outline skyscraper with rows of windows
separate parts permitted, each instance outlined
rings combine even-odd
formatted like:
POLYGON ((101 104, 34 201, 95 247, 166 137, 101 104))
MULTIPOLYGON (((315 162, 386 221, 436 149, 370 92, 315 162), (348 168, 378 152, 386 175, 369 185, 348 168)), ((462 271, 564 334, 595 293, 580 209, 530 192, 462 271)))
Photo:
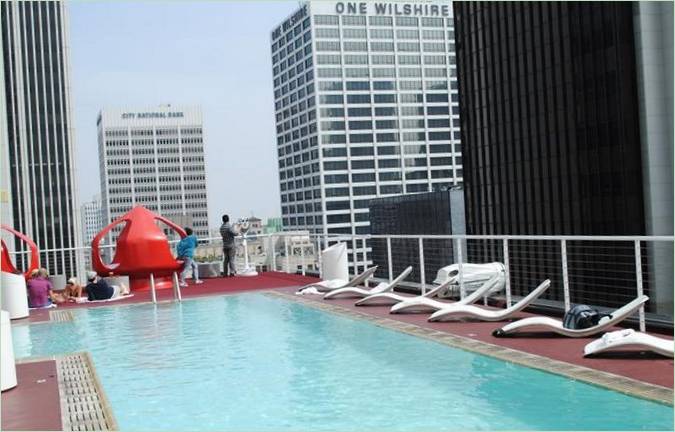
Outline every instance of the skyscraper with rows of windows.
MULTIPOLYGON (((74 160, 75 146, 72 127, 68 30, 68 14, 63 1, 1 1, 0 7, 0 157, 2 164, 0 195, 3 222, 30 237, 40 248, 40 264, 56 275, 74 276, 79 267, 80 258, 73 248, 81 245, 81 236, 74 160)), ((26 245, 18 241, 14 248, 10 241, 9 248, 21 251, 26 245)), ((25 255, 20 255, 16 257, 20 262, 25 255)))
MULTIPOLYGON (((191 226, 198 237, 208 238, 208 213, 206 195, 206 182, 201 109, 193 107, 174 107, 169 104, 147 109, 103 109, 98 118, 98 135, 103 217, 106 225, 125 213, 136 205, 142 205, 182 226, 191 226)), ((113 231, 113 242, 117 232, 113 231)))
POLYGON ((368 204, 370 199, 383 196, 439 190, 462 183, 461 150, 459 139, 459 113, 454 48, 453 22, 450 2, 399 3, 347 2, 308 2, 272 31, 271 37, 281 203, 284 226, 291 229, 304 229, 323 234, 364 234, 369 232, 368 204))

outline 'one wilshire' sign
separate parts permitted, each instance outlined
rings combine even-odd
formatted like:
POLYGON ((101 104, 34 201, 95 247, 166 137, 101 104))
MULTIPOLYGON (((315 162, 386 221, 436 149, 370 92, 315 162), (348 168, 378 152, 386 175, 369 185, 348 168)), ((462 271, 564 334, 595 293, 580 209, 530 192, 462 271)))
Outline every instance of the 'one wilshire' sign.
POLYGON ((334 11, 338 14, 359 14, 390 15, 410 15, 450 17, 450 5, 427 4, 413 3, 396 3, 350 2, 336 2, 334 11))

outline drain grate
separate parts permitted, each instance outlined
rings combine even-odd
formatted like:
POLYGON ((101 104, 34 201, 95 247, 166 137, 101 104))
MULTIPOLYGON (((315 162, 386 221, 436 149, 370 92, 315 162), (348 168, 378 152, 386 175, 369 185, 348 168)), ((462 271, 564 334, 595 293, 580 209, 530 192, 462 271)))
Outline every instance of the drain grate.
POLYGON ((50 321, 55 322, 66 322, 73 321, 74 317, 72 311, 60 310, 56 310, 58 311, 49 311, 50 321))
POLYGON ((118 428, 110 406, 100 384, 92 363, 91 358, 88 353, 79 353, 56 358, 60 393, 63 430, 72 431, 117 430, 118 428))

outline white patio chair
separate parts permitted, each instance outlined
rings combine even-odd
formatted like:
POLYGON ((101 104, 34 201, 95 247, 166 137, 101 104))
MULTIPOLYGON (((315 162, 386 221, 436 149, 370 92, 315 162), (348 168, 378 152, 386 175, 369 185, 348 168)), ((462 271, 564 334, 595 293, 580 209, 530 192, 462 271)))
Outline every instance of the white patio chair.
POLYGON ((525 297, 518 302, 507 308, 494 310, 479 307, 470 305, 462 305, 450 304, 434 313, 429 317, 428 321, 440 321, 444 319, 451 318, 467 317, 478 320, 485 321, 500 321, 508 318, 527 307, 533 301, 540 296, 550 287, 551 281, 547 279, 525 297))
POLYGON ((619 323, 634 313, 638 308, 649 300, 649 297, 642 295, 614 312, 609 316, 602 317, 597 325, 583 329, 570 329, 563 327, 563 321, 548 317, 532 317, 523 319, 510 323, 503 327, 494 331, 492 335, 498 337, 507 336, 525 330, 533 328, 538 328, 543 331, 549 331, 569 337, 587 337, 601 332, 619 323))
POLYGON ((392 290, 411 273, 413 269, 409 266, 397 277, 392 282, 382 282, 370 289, 359 288, 355 286, 335 289, 323 295, 323 299, 332 299, 339 296, 362 297, 366 297, 373 294, 388 292, 392 290))
POLYGON ((299 294, 304 290, 312 288, 322 293, 331 291, 337 289, 357 286, 362 284, 374 274, 378 267, 374 266, 367 269, 363 272, 352 279, 348 281, 338 279, 328 280, 317 282, 303 286, 298 291, 299 294))
POLYGON ((584 349, 584 356, 590 356, 614 350, 626 348, 639 348, 640 350, 651 351, 667 357, 673 358, 675 350, 675 342, 670 339, 666 339, 657 337, 630 329, 626 329, 604 334, 602 337, 586 345, 584 349))
MULTIPOLYGON (((502 275, 497 274, 488 280, 480 287, 472 293, 464 298, 452 303, 433 299, 428 296, 419 296, 411 298, 407 298, 391 307, 390 313, 408 313, 413 312, 418 313, 423 312, 436 311, 452 305, 468 305, 476 301, 487 294, 496 285, 501 283, 502 275)), ((448 282, 455 282, 453 276, 448 282)), ((437 287, 438 292, 442 291, 437 287)))
POLYGON ((420 297, 431 298, 449 286, 455 281, 451 278, 444 283, 428 291, 424 294, 419 296, 411 295, 403 295, 389 291, 385 292, 372 294, 360 300, 355 303, 356 306, 372 306, 389 305, 404 301, 405 300, 420 297))

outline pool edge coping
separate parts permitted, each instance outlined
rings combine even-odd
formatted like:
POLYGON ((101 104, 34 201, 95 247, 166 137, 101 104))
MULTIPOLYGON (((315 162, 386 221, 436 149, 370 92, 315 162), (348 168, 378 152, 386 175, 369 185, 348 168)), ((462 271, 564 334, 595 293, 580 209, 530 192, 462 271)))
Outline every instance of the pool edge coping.
POLYGON ((261 294, 288 300, 342 316, 364 320, 381 327, 433 341, 448 346, 483 355, 571 379, 638 398, 647 400, 672 407, 674 394, 673 389, 623 376, 562 361, 470 338, 428 328, 413 324, 350 309, 340 305, 327 303, 279 291, 263 291, 261 294))

